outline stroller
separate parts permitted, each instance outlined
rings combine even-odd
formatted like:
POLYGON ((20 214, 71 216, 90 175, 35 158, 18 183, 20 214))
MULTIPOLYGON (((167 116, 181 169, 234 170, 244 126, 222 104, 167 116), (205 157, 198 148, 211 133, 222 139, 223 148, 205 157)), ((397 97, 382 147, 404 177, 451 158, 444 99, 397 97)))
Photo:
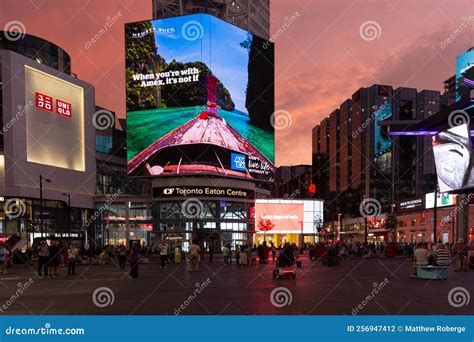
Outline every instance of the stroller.
POLYGON ((275 270, 273 270, 273 278, 279 278, 277 279, 285 278, 289 278, 296 279, 296 274, 295 257, 291 246, 286 246, 281 252, 277 260, 277 266, 275 270))

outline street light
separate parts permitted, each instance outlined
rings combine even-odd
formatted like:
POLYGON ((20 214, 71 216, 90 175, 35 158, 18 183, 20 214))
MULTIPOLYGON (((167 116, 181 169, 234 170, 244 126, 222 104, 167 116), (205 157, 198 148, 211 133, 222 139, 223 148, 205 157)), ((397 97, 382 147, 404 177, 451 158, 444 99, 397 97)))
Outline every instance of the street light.
POLYGON ((41 238, 43 238, 43 190, 43 180, 47 182, 47 183, 51 183, 51 180, 47 179, 41 175, 39 176, 40 184, 40 230, 41 238))
POLYGON ((341 217, 342 213, 338 213, 338 225, 337 240, 340 240, 341 224, 342 224, 341 219, 341 217))
POLYGON ((62 195, 66 196, 68 199, 68 238, 72 237, 71 236, 71 194, 62 193, 62 195))

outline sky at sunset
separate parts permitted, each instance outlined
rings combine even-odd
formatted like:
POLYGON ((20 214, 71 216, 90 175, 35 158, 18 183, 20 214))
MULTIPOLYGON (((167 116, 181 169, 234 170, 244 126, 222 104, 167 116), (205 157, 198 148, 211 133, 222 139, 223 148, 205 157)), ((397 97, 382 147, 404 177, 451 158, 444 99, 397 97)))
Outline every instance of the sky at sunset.
MULTIPOLYGON (((311 162, 311 128, 349 97, 360 87, 366 87, 376 83, 425 89, 441 90, 444 81, 455 73, 455 56, 474 45, 474 0, 312 0, 272 0, 271 5, 271 32, 276 45, 276 109, 288 112, 291 116, 291 125, 276 132, 276 152, 277 166, 311 162), (361 26, 369 25, 369 30, 360 32, 361 26), (454 38, 449 44, 445 42, 452 34, 454 38), (370 36, 370 27, 374 28, 375 36, 370 36)), ((14 20, 22 22, 27 33, 41 37, 62 47, 71 55, 73 72, 81 79, 93 84, 96 90, 96 104, 114 110, 120 118, 125 116, 124 50, 123 23, 152 18, 151 0, 0 0, 0 28, 14 20), (96 43, 89 44, 91 39, 114 15, 120 18, 96 43)))

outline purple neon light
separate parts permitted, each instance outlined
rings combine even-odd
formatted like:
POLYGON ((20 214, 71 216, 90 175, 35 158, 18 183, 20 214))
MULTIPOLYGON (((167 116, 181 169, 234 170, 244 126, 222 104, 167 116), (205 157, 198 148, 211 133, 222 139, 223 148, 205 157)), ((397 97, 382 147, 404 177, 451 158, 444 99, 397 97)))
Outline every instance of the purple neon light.
POLYGON ((474 81, 466 78, 463 79, 464 83, 465 83, 472 87, 474 87, 474 81))
MULTIPOLYGON (((430 135, 434 135, 440 132, 438 131, 392 131, 394 132, 390 132, 389 135, 394 136, 415 136, 430 135)), ((470 130, 470 135, 474 135, 474 130, 470 130)))

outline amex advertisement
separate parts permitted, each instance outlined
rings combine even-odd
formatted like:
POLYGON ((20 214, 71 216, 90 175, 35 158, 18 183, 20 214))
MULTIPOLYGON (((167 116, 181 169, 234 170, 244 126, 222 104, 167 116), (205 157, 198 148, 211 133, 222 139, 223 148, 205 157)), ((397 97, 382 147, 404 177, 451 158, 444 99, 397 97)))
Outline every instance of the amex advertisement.
POLYGON ((271 123, 271 116, 274 111, 274 47, 272 43, 208 14, 195 14, 163 19, 130 23, 125 26, 127 112, 127 130, 128 174, 132 176, 151 176, 212 174, 272 181, 274 172, 274 129, 271 123))

